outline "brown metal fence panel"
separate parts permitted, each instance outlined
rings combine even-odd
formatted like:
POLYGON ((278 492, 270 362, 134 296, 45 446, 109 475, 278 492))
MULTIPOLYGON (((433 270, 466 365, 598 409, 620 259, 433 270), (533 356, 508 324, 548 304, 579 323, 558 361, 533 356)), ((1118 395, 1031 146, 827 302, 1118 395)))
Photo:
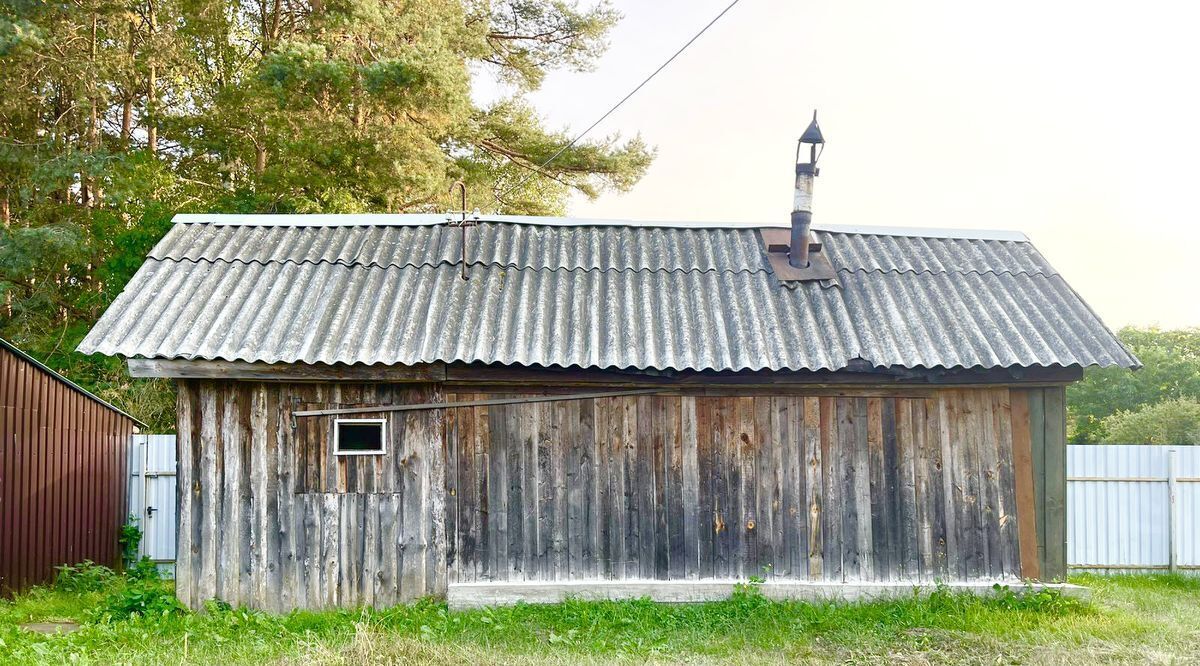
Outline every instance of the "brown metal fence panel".
POLYGON ((121 525, 125 522, 127 457, 129 440, 136 424, 129 418, 5 347, 0 345, 0 595, 8 595, 54 579, 56 566, 89 560, 109 566, 118 565, 120 554, 118 538, 121 525))

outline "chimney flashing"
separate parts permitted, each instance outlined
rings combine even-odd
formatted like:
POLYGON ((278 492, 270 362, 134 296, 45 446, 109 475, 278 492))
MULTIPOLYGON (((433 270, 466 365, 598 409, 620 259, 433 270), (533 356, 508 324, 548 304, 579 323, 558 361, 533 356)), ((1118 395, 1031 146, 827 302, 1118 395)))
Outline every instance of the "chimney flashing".
POLYGON ((765 248, 769 266, 777 279, 784 283, 831 280, 836 284, 837 280, 836 270, 823 250, 823 245, 810 234, 808 245, 808 262, 806 267, 795 267, 789 260, 791 245, 791 230, 784 228, 758 228, 758 233, 765 248))

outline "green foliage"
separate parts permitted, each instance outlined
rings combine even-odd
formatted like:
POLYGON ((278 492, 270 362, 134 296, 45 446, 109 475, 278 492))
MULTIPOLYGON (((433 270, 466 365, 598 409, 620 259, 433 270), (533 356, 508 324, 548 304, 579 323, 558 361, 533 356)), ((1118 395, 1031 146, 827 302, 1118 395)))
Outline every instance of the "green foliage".
POLYGON ((94 610, 93 619, 98 622, 107 623, 135 618, 164 618, 184 613, 186 609, 179 603, 170 587, 157 581, 133 581, 109 595, 98 608, 94 610))
POLYGON ((1138 441, 1115 438, 1107 429, 1106 418, 1121 411, 1133 412, 1146 405, 1183 398, 1200 399, 1200 328, 1172 330, 1126 327, 1117 332, 1120 339, 1141 361, 1145 367, 1133 372, 1117 368, 1090 368, 1085 372, 1084 379, 1068 388, 1070 442, 1078 444, 1104 442, 1130 443, 1138 441))
POLYGON ((174 397, 167 382, 129 379, 116 359, 86 358, 72 351, 105 307, 118 295, 178 212, 426 212, 457 208, 447 190, 460 179, 469 186, 469 207, 513 213, 561 213, 572 191, 590 196, 631 187, 647 169, 653 153, 639 139, 601 138, 571 147, 547 168, 538 166, 569 140, 565 132, 548 131, 526 100, 548 71, 586 69, 602 51, 617 16, 605 3, 587 7, 567 0, 430 0, 413 3, 367 0, 296 3, 170 0, 84 0, 68 3, 0 2, 0 216, 0 335, 148 424, 150 431, 173 432, 174 397), (486 107, 472 102, 471 75, 507 81, 508 96, 486 107))
POLYGON ((127 579, 131 581, 140 582, 158 581, 161 580, 161 574, 156 564, 147 557, 143 557, 132 566, 127 569, 125 573, 127 579))
POLYGON ((109 568, 95 563, 89 560, 76 565, 64 565, 56 567, 57 573, 53 586, 55 590, 73 593, 80 593, 100 591, 108 587, 118 576, 109 568))
MULTIPOLYGON (((1020 611, 1030 611, 1040 613, 1059 614, 1082 611, 1084 607, 1077 601, 1063 595, 1061 591, 1047 588, 1035 589, 1032 585, 1028 585, 1021 591, 1014 591, 1010 586, 995 584, 993 588, 996 594, 994 601, 998 606, 1007 610, 1020 611)), ((939 589, 938 594, 945 591, 939 589)))
POLYGON ((137 558, 137 553, 143 536, 143 532, 140 528, 138 518, 131 514, 128 519, 128 522, 121 527, 118 537, 118 542, 122 549, 123 559, 124 563, 133 563, 137 558))
POLYGON ((1191 444, 1200 445, 1200 400, 1189 398, 1178 398, 1144 406, 1132 411, 1120 411, 1103 419, 1102 424, 1106 440, 1113 442, 1157 444, 1191 444))
POLYGON ((1179 576, 1086 577, 1076 580, 1094 588, 1092 603, 1075 602, 1054 592, 1000 588, 989 598, 960 595, 944 587, 930 594, 869 603, 780 603, 765 598, 755 586, 725 601, 700 604, 658 604, 643 600, 612 602, 571 601, 549 606, 522 605, 457 612, 431 600, 385 610, 347 609, 274 615, 210 602, 200 614, 181 609, 171 598, 169 583, 137 583, 118 578, 106 595, 39 589, 0 604, 0 663, 360 663, 568 663, 616 660, 682 662, 904 662, 1041 663, 1141 662, 1150 653, 1162 661, 1185 660, 1194 652, 1195 629, 1200 623, 1200 580, 1179 576), (18 628, 19 622, 69 619, 83 624, 76 633, 44 637, 18 628))

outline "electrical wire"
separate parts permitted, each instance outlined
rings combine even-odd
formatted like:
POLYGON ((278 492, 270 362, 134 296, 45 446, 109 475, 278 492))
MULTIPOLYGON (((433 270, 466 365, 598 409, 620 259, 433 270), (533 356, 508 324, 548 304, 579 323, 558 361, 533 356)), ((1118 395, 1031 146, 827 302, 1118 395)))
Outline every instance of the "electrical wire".
POLYGON ((526 184, 532 177, 536 175, 600 124, 638 92, 661 72, 736 5, 741 1, 734 0, 698 32, 694 35, 646 78, 595 121, 552 155, 515 184, 495 196, 496 203, 502 203, 504 197, 526 184))

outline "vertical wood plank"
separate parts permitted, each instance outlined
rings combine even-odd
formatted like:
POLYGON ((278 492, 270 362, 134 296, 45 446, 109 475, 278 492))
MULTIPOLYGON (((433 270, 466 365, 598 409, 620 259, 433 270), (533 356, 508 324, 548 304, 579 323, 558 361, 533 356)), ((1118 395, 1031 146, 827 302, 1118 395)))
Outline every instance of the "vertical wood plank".
POLYGON ((539 514, 541 510, 539 492, 538 465, 539 420, 538 413, 540 405, 536 403, 515 406, 514 411, 518 413, 517 423, 520 441, 519 472, 521 480, 519 497, 520 513, 522 519, 521 566, 524 580, 539 580, 539 564, 545 565, 545 560, 539 561, 539 514))
POLYGON ((1043 389, 1044 403, 1045 491, 1046 543, 1046 560, 1042 569, 1044 574, 1055 580, 1065 580, 1067 575, 1066 562, 1066 484, 1065 387, 1057 386, 1043 389))
POLYGON ((991 578, 1003 577, 1004 571, 1002 536, 1003 531, 1000 492, 1001 476, 999 466, 999 436, 996 425, 997 421, 996 405, 993 399, 994 389, 980 389, 975 392, 979 407, 979 417, 976 425, 981 428, 979 455, 982 512, 986 535, 986 573, 991 578))
POLYGON ((177 468, 176 498, 178 514, 176 536, 177 565, 176 570, 176 594, 182 603, 194 609, 198 607, 198 599, 195 593, 193 572, 198 553, 198 545, 192 540, 194 508, 199 499, 198 494, 199 484, 194 475, 197 470, 192 462, 198 443, 193 441, 194 413, 192 407, 194 395, 194 382, 190 380, 180 380, 176 382, 177 392, 177 424, 176 451, 178 463, 177 468))
POLYGON ((993 409, 993 429, 996 435, 997 448, 998 520, 1001 543, 1001 574, 1006 577, 1020 577, 1020 566, 1015 491, 1015 481, 1013 467, 1014 458, 1011 422, 1011 408, 1008 389, 1003 387, 990 390, 993 409))
POLYGON ((560 452, 556 447, 562 441, 558 424, 554 418, 555 405, 551 403, 543 405, 531 405, 535 410, 537 423, 536 456, 538 506, 537 523, 538 548, 537 557, 537 566, 542 580, 556 580, 563 573, 556 556, 560 554, 556 551, 560 545, 555 542, 555 525, 557 518, 556 486, 554 472, 554 460, 560 452))
POLYGON ((885 457, 883 427, 883 399, 876 397, 866 398, 867 405, 867 454, 869 489, 870 542, 873 575, 874 580, 888 580, 890 572, 890 545, 887 539, 890 527, 888 511, 889 501, 887 493, 889 475, 885 469, 885 457))
POLYGON ((220 447, 218 395, 216 382, 202 382, 199 387, 201 424, 200 442, 202 461, 201 476, 202 508, 200 515, 203 521, 201 535, 200 568, 197 577, 196 591, 199 605, 219 594, 217 585, 218 551, 220 508, 218 496, 219 484, 218 458, 220 447))
POLYGON ((655 497, 656 493, 654 469, 654 452, 655 446, 654 429, 656 421, 653 409, 654 405, 650 397, 637 397, 637 440, 634 444, 636 448, 636 481, 631 498, 635 504, 637 514, 638 550, 637 556, 639 577, 646 579, 654 577, 655 526, 655 497))
POLYGON ((639 421, 640 403, 639 398, 630 396, 621 398, 623 414, 622 426, 624 430, 622 437, 624 448, 623 456, 624 460, 625 550, 624 567, 625 577, 641 577, 641 545, 640 497, 642 479, 639 475, 639 438, 643 432, 639 421))
POLYGON ((717 513, 717 502, 714 496, 714 481, 716 474, 713 463, 714 417, 711 398, 698 397, 694 399, 696 412, 696 455, 698 476, 699 516, 697 534, 697 545, 699 566, 697 577, 702 579, 716 577, 714 561, 715 528, 717 513))
POLYGON ((1038 554, 1036 515, 1031 436, 1030 431, 1030 408, 1027 390, 1014 389, 1009 392, 1011 434, 1012 444, 1017 530, 1021 578, 1033 580, 1040 579, 1040 560, 1038 554))
POLYGON ((699 468, 698 427, 696 399, 690 396, 681 397, 681 415, 682 483, 681 504, 683 522, 684 556, 684 577, 691 580, 699 579, 701 568, 701 538, 700 533, 703 529, 704 514, 700 491, 701 481, 699 468))
POLYGON ((738 397, 736 401, 737 417, 737 430, 732 441, 737 456, 740 473, 737 486, 738 500, 738 521, 734 528, 734 533, 738 538, 739 575, 743 578, 763 575, 759 565, 759 531, 757 527, 757 494, 758 488, 755 459, 760 447, 754 421, 754 397, 738 397))
POLYGON ((824 581, 840 581, 844 580, 843 545, 843 505, 846 488, 843 469, 846 456, 842 454, 840 429, 841 425, 838 406, 839 400, 831 397, 820 397, 820 409, 822 484, 822 494, 824 499, 822 524, 822 554, 824 581))
MULTIPOLYGON (((445 515, 448 536, 447 545, 447 561, 450 583, 460 581, 459 572, 463 565, 461 558, 463 535, 461 493, 462 470, 464 466, 459 459, 462 449, 459 419, 463 409, 447 409, 444 420, 442 442, 446 464, 446 477, 444 481, 448 498, 445 515)), ((461 399, 458 395, 446 395, 447 400, 451 402, 461 399)))
POLYGON ((252 571, 253 591, 252 598, 255 606, 262 606, 273 592, 269 589, 266 568, 266 536, 273 527, 273 521, 268 512, 266 498, 267 487, 266 468, 268 464, 266 440, 267 421, 266 390, 265 385, 258 385, 252 393, 251 415, 249 432, 250 438, 251 493, 249 498, 254 510, 249 557, 252 571))
POLYGON ((779 488, 780 492, 777 516, 775 551, 775 575, 795 580, 805 576, 807 569, 807 537, 805 533, 804 520, 806 513, 803 507, 804 487, 802 469, 804 455, 803 438, 801 432, 803 420, 801 399, 787 397, 774 397, 770 399, 771 432, 776 445, 780 475, 779 488))
POLYGON ((581 440, 580 413, 579 401, 565 401, 561 403, 563 410, 562 438, 567 464, 566 474, 567 486, 567 539, 569 578, 582 579, 587 577, 587 563, 585 555, 585 546, 587 527, 586 517, 589 474, 588 467, 588 450, 581 440))
POLYGON ((802 402, 803 406, 802 434, 804 443, 805 463, 804 469, 805 479, 805 490, 804 499, 807 512, 807 575, 810 580, 821 580, 824 575, 824 552, 823 537, 825 483, 823 473, 823 464, 824 448, 822 444, 823 421, 824 415, 821 408, 821 399, 814 397, 805 397, 802 402))
POLYGON ((625 502, 624 421, 623 402, 621 398, 606 398, 598 402, 605 405, 608 426, 607 445, 609 486, 608 501, 608 545, 609 577, 613 579, 624 579, 626 559, 625 532, 625 521, 627 513, 625 502))
MULTIPOLYGON (((756 564, 765 577, 785 576, 790 567, 782 561, 786 558, 782 538, 783 522, 781 514, 783 500, 782 493, 782 477, 784 463, 777 411, 780 406, 776 399, 766 396, 756 396, 754 400, 755 415, 754 426, 757 435, 755 440, 759 447, 755 454, 758 484, 757 501, 758 524, 755 530, 758 534, 759 554, 756 564)), ((782 420, 786 421, 786 409, 782 420)))
POLYGON ((713 504, 713 528, 714 578, 730 578, 736 575, 733 565, 734 552, 732 538, 727 525, 728 521, 737 522, 735 510, 731 504, 732 490, 737 484, 731 484, 731 472, 735 467, 730 451, 730 441, 734 416, 730 400, 723 398, 714 398, 711 403, 713 423, 712 452, 712 462, 711 469, 713 476, 712 492, 713 504))
POLYGON ((900 550, 900 576, 902 580, 916 581, 921 579, 921 567, 919 561, 921 550, 919 544, 924 533, 918 517, 916 449, 912 413, 912 401, 904 398, 897 398, 892 401, 892 420, 897 462, 896 501, 899 511, 898 535, 900 550))
POLYGON ((668 565, 667 578, 674 580, 682 580, 686 578, 686 556, 685 521, 683 485, 684 447, 683 441, 684 433, 682 399, 677 397, 664 398, 666 405, 666 427, 664 454, 666 466, 665 475, 667 490, 665 494, 666 505, 663 514, 668 539, 667 560, 668 565))
POLYGON ((962 492, 964 524, 960 544, 966 559, 965 578, 972 579, 986 576, 987 541, 983 513, 983 496, 980 461, 981 438, 976 397, 979 391, 972 389, 957 391, 959 410, 958 432, 961 456, 955 462, 961 462, 964 487, 962 492))
POLYGON ((1037 527, 1037 540, 1039 569, 1043 579, 1053 579, 1053 572, 1047 570, 1046 545, 1047 541, 1046 490, 1047 486, 1046 478, 1045 406, 1043 389, 1029 389, 1026 394, 1030 413, 1030 436, 1036 518, 1034 522, 1037 527))
POLYGON ((579 444, 584 454, 584 528, 584 546, 583 557, 586 564, 584 575, 593 579, 599 576, 598 558, 601 552, 600 543, 600 522, 601 518, 599 472, 599 451, 596 438, 594 404, 591 400, 577 401, 578 417, 578 434, 579 444))

